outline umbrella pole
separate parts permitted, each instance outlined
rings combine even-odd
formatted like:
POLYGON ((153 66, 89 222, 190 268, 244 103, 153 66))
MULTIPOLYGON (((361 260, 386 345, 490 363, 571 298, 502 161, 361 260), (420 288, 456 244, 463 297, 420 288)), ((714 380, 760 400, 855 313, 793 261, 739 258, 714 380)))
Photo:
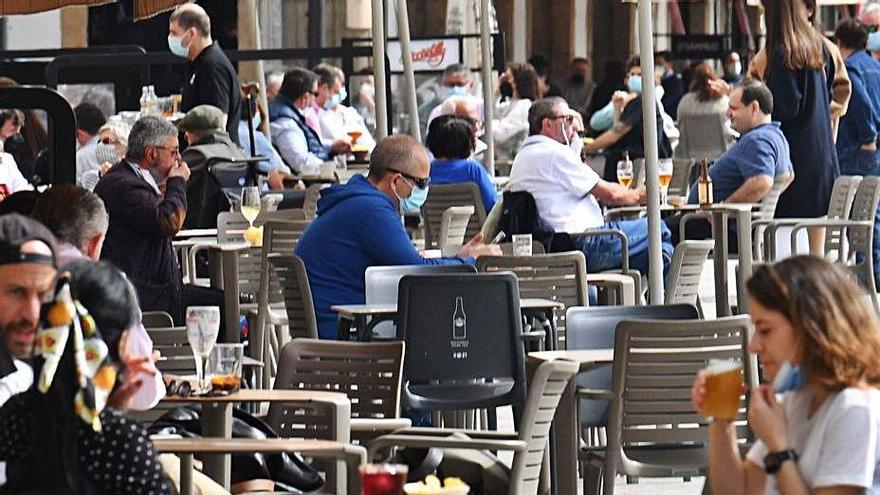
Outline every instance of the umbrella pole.
POLYGON ((372 44, 374 75, 376 127, 376 140, 380 141, 388 135, 387 95, 386 82, 385 46, 384 9, 383 0, 372 0, 372 44))
POLYGON ((398 32, 401 45, 401 50, 405 79, 408 104, 408 110, 410 117, 410 134, 417 140, 421 141, 421 135, 417 101, 410 43, 409 17, 408 13, 407 0, 397 0, 398 12, 397 10, 398 32))
POLYGON ((481 68, 483 99, 483 113, 484 133, 483 138, 487 145, 487 149, 484 153, 485 161, 484 165, 490 176, 495 177, 495 156, 493 130, 494 106, 494 87, 492 79, 492 71, 493 59, 491 47, 491 21, 489 17, 490 9, 490 0, 481 0, 481 16, 480 20, 481 36, 481 68))
POLYGON ((664 304, 664 286, 659 194, 658 147, 658 134, 656 114, 655 84, 652 23, 652 9, 651 0, 639 0, 638 10, 639 41, 641 54, 642 82, 642 104, 643 118, 648 224, 649 258, 649 272, 648 276, 650 300, 651 304, 664 304))

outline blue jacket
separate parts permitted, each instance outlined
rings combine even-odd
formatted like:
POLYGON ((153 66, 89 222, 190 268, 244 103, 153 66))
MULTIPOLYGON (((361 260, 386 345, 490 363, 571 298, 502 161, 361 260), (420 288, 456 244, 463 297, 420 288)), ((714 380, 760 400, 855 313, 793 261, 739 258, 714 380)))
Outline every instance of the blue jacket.
POLYGON ((270 121, 274 121, 284 119, 288 119, 292 120, 305 136, 308 146, 309 152, 315 155, 320 159, 326 161, 330 158, 330 147, 322 143, 316 131, 307 125, 303 116, 293 105, 287 98, 282 95, 278 95, 274 101, 269 105, 268 114, 270 121))
POLYGON ((415 249, 405 230, 396 205, 363 176, 356 175, 345 185, 335 185, 322 191, 318 204, 318 216, 306 230, 297 245, 296 252, 304 261, 313 297, 320 337, 326 339, 336 339, 336 314, 329 308, 333 305, 365 303, 365 271, 369 266, 409 265, 474 264, 474 258, 456 258, 424 259, 415 249))
POLYGON ((845 63, 852 85, 852 93, 847 112, 841 119, 838 139, 836 146, 842 169, 847 170, 847 166, 859 151, 861 145, 877 141, 880 130, 880 63, 863 51, 853 53, 847 58, 845 63))

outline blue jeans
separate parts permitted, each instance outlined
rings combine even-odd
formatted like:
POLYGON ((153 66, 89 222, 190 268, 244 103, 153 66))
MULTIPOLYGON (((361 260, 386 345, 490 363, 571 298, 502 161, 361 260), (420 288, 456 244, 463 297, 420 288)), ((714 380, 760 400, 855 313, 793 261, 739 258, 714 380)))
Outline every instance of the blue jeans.
MULTIPOLYGON (((606 236, 578 237, 576 241, 577 248, 585 254, 587 261, 587 271, 593 273, 608 270, 622 268, 622 250, 620 238, 606 234, 606 236)), ((646 217, 637 220, 617 221, 607 223, 599 229, 614 229, 622 231, 628 240, 629 258, 629 265, 631 269, 635 269, 644 274, 648 273, 648 225, 646 217)), ((661 222, 662 253, 664 266, 664 274, 667 272, 674 249, 671 240, 671 232, 664 222, 661 222)))
MULTIPOLYGON (((857 151, 844 157, 840 157, 841 174, 846 175, 880 176, 880 151, 870 151, 857 150, 857 151)), ((880 285, 880 206, 875 215, 875 219, 873 229, 873 266, 875 282, 880 285)))

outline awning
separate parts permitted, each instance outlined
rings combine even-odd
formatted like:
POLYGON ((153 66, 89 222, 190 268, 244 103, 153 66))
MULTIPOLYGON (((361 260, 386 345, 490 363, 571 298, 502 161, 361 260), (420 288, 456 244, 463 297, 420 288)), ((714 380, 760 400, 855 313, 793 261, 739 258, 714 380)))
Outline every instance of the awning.
MULTIPOLYGON (((28 14, 52 10, 64 7, 79 5, 91 6, 111 3, 117 0, 0 0, 0 15, 28 14)), ((183 0, 134 0, 134 19, 139 20, 153 16, 157 14, 172 9, 185 1, 183 0)))

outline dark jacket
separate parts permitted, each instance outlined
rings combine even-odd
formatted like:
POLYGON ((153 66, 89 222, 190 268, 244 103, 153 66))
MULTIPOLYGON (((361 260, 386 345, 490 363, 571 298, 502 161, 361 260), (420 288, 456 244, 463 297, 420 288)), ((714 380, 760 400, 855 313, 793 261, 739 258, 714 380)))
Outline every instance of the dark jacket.
POLYGON ((160 197, 151 186, 133 170, 129 162, 124 160, 111 168, 96 185, 95 192, 103 200, 109 215, 109 226, 102 252, 102 259, 111 262, 127 274, 137 289, 142 310, 147 311, 156 310, 167 311, 179 322, 181 316, 180 295, 182 283, 180 269, 172 244, 173 237, 181 228, 187 213, 186 184, 182 178, 176 177, 167 179, 164 197, 160 197))
POLYGON ((247 158, 244 152, 234 143, 225 131, 217 131, 205 135, 193 143, 183 152, 182 157, 190 168, 192 173, 186 187, 189 208, 183 228, 192 229, 217 228, 216 220, 218 213, 231 210, 231 204, 228 197, 223 190, 223 185, 210 170, 216 163, 241 161, 247 158))

